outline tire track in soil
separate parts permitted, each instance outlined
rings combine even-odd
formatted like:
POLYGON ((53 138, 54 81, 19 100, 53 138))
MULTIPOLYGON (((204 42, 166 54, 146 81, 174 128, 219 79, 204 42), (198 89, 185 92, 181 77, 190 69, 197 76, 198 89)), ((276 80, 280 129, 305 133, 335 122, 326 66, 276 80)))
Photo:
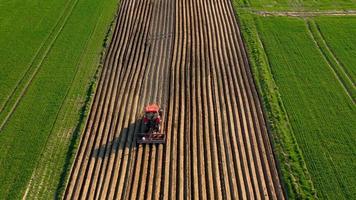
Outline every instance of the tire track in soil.
POLYGON ((83 134, 65 193, 64 199, 180 199, 188 198, 197 199, 285 199, 277 172, 269 139, 258 97, 251 74, 238 26, 230 1, 154 0, 150 1, 136 0, 122 0, 114 35, 110 45, 87 124, 83 134), (163 129, 167 135, 166 145, 136 145, 134 135, 142 130, 141 120, 143 107, 149 102, 157 102, 164 108, 163 129))
POLYGON ((57 39, 65 26, 73 11, 78 3, 78 0, 72 0, 68 1, 65 7, 55 25, 51 30, 49 34, 46 38, 41 44, 35 55, 31 60, 26 70, 20 79, 19 79, 11 93, 6 99, 4 103, 0 108, 0 132, 5 126, 12 115, 15 111, 18 105, 22 99, 25 95, 27 91, 37 74, 40 70, 44 61, 50 52, 57 39))

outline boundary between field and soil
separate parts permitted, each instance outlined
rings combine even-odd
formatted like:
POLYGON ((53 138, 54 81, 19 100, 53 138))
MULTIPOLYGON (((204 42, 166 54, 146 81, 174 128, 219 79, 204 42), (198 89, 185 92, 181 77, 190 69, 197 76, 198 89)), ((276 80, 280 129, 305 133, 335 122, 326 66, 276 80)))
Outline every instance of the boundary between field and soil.
POLYGON ((115 7, 109 11, 116 10, 109 14, 103 14, 103 9, 107 8, 110 2, 102 5, 98 13, 100 13, 93 29, 89 35, 80 57, 76 64, 77 67, 75 75, 58 112, 47 140, 41 152, 41 156, 38 160, 23 194, 22 199, 42 198, 52 196, 57 199, 61 199, 72 164, 80 136, 87 119, 96 85, 99 79, 102 68, 104 58, 107 51, 108 45, 113 32, 112 30, 117 17, 117 10, 119 6, 119 2, 115 2, 115 7), (48 163, 44 167, 41 163, 53 162, 50 157, 51 155, 64 160, 54 169, 48 169, 48 163), (61 144, 52 147, 53 143, 58 137, 65 138, 65 146, 61 144), (48 172, 41 172, 49 170, 52 175, 60 176, 55 180, 48 180, 48 172), (51 184, 50 186, 42 187, 41 184, 51 184), (77 86, 78 81, 84 86, 77 86), (49 149, 57 151, 48 153, 49 149), (79 77, 78 69, 83 77, 79 77), (35 177, 37 183, 32 183, 35 177), (102 26, 97 24, 105 22, 102 26), (58 155, 62 151, 63 155, 58 155), (39 181, 41 185, 38 185, 39 181), (99 37, 100 41, 97 39, 99 37))
POLYGON ((238 20, 242 31, 242 35, 248 54, 248 58, 256 85, 256 87, 262 103, 263 112, 265 116, 267 127, 269 131, 274 154, 275 154, 277 166, 279 171, 286 196, 291 199, 318 199, 317 194, 309 172, 304 161, 303 155, 297 142, 290 124, 288 115, 285 109, 271 70, 269 61, 264 49, 264 45, 258 33, 259 22, 255 14, 245 9, 239 9, 234 0, 234 4, 236 17, 238 20))
POLYGON ((326 67, 328 67, 342 87, 346 97, 349 97, 354 105, 356 101, 356 88, 351 76, 340 59, 335 53, 326 40, 318 24, 317 17, 356 17, 356 10, 351 8, 325 7, 306 7, 299 5, 279 6, 280 4, 275 1, 272 7, 255 6, 251 6, 249 1, 243 0, 233 0, 236 15, 240 22, 244 40, 247 47, 249 59, 257 87, 259 93, 263 100, 263 106, 272 138, 273 148, 276 155, 276 161, 281 172, 282 176, 282 182, 290 199, 307 199, 322 198, 322 193, 315 188, 317 181, 313 182, 311 174, 312 169, 308 169, 303 154, 297 142, 291 126, 294 123, 289 121, 289 117, 283 104, 283 102, 273 76, 269 59, 266 54, 263 42, 260 38, 259 33, 263 17, 299 18, 304 20, 307 31, 311 40, 314 42, 317 49, 326 63, 326 67))
POLYGON ((111 22, 103 41, 103 48, 100 57, 100 62, 93 78, 91 82, 87 91, 86 100, 81 109, 80 115, 80 119, 78 122, 74 132, 73 137, 70 142, 70 146, 67 153, 65 166, 63 168, 58 186, 55 193, 57 199, 62 199, 65 189, 69 182, 69 177, 73 167, 74 167, 73 163, 76 158, 79 151, 77 151, 78 145, 81 141, 83 137, 81 137, 84 133, 85 129, 84 129, 88 121, 95 94, 98 84, 100 80, 103 67, 103 62, 108 52, 109 44, 113 36, 114 32, 114 28, 117 21, 118 13, 119 8, 120 10, 120 1, 119 1, 116 8, 115 15, 111 22))
MULTIPOLYGON (((102 62, 105 56, 106 51, 108 47, 107 45, 107 41, 110 41, 110 37, 112 37, 112 28, 114 23, 114 19, 110 25, 108 29, 104 40, 103 41, 103 48, 100 55, 100 62, 94 74, 86 87, 87 88, 84 102, 79 110, 79 118, 77 124, 73 129, 72 136, 65 136, 67 137, 71 137, 62 172, 61 173, 59 183, 55 192, 55 197, 59 199, 65 187, 67 178, 68 178, 68 173, 72 164, 74 157, 75 151, 78 144, 78 140, 80 135, 87 120, 93 97, 94 92, 102 70, 102 62)), ((27 199, 27 194, 31 184, 32 179, 35 174, 33 173, 25 193, 22 199, 27 199)), ((68 104, 67 99, 65 99, 62 104, 61 108, 57 115, 63 110, 62 108, 64 104, 68 104)), ((77 61, 79 66, 83 59, 83 55, 80 61, 77 61)), ((68 90, 66 97, 68 94, 72 88, 72 85, 68 90)), ((77 75, 74 76, 72 83, 77 76, 77 75)), ((39 162, 36 167, 37 169, 39 166, 39 162)), ((87 42, 91 39, 91 35, 87 42)), ((54 123, 57 123, 57 119, 54 123)), ((53 126, 51 132, 53 132, 53 126)), ((93 29, 93 34, 95 31, 93 29)), ((86 49, 88 45, 86 45, 86 49)))

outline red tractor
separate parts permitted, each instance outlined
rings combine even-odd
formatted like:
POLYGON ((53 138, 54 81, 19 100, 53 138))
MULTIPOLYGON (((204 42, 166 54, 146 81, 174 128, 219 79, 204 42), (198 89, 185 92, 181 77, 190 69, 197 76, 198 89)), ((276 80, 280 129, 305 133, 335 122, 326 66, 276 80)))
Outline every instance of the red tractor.
POLYGON ((156 104, 150 104, 145 107, 143 120, 144 128, 144 132, 142 133, 138 133, 137 136, 136 141, 137 143, 150 144, 158 144, 165 143, 166 135, 162 132, 161 131, 161 126, 162 116, 163 110, 156 104))

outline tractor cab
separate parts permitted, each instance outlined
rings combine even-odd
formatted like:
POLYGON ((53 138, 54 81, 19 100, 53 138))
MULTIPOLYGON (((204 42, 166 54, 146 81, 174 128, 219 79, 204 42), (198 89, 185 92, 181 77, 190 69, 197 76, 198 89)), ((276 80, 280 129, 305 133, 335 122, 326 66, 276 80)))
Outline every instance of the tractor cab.
POLYGON ((145 112, 143 120, 146 130, 145 132, 160 132, 160 124, 161 122, 160 109, 156 104, 152 104, 145 107, 145 112))

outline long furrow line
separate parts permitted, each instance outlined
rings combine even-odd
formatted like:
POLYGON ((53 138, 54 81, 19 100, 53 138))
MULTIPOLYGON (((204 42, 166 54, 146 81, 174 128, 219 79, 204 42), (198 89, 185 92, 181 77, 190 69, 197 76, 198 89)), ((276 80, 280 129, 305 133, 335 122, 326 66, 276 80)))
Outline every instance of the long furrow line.
MULTIPOLYGON (((115 112, 115 114, 119 113, 119 128, 111 134, 119 133, 120 140, 116 142, 115 138, 113 142, 118 144, 114 150, 115 155, 115 161, 119 162, 118 164, 113 167, 110 167, 111 171, 107 171, 105 176, 109 178, 102 180, 108 182, 108 181, 116 183, 117 179, 121 177, 125 174, 126 161, 128 156, 120 154, 124 152, 125 140, 132 138, 135 118, 136 118, 135 113, 137 109, 135 106, 138 98, 135 95, 139 89, 139 77, 142 77, 142 72, 145 69, 140 66, 140 62, 145 59, 147 53, 150 49, 149 46, 144 46, 145 39, 147 36, 147 32, 149 25, 149 20, 147 20, 147 14, 151 7, 148 1, 145 8, 141 9, 143 12, 138 19, 139 23, 136 30, 135 28, 130 34, 131 40, 126 47, 130 49, 125 51, 126 53, 123 64, 127 71, 124 74, 124 81, 121 83, 126 87, 120 87, 118 102, 124 103, 115 112), (127 110, 123 109, 126 107, 131 107, 134 109, 127 110), (122 170, 122 173, 115 173, 117 172, 122 170), (120 156, 122 157, 117 159, 116 156, 120 156), (115 166, 119 166, 117 169, 115 166)), ((115 191, 110 186, 109 198, 113 198, 115 191)), ((108 192, 104 190, 100 193, 105 196, 106 196, 108 192)), ((103 144, 102 148, 106 148, 110 145, 103 144)))
POLYGON ((214 198, 214 190, 212 181, 213 179, 211 167, 207 161, 207 156, 211 157, 210 156, 210 149, 205 147, 208 147, 209 145, 205 143, 205 136, 208 130, 204 124, 206 124, 204 120, 205 116, 203 112, 204 110, 202 96, 204 95, 202 86, 204 81, 204 77, 202 77, 202 71, 206 65, 205 60, 206 59, 205 54, 206 53, 205 46, 204 35, 201 30, 204 30, 204 25, 206 22, 202 14, 201 1, 193 1, 193 6, 190 6, 193 8, 194 18, 196 20, 195 25, 193 25, 194 40, 197 42, 193 45, 194 57, 194 62, 195 66, 193 70, 196 75, 195 81, 192 92, 196 97, 193 105, 193 109, 195 109, 196 116, 192 119, 196 119, 194 129, 195 132, 194 137, 196 137, 196 145, 197 151, 197 155, 193 155, 193 159, 197 159, 196 160, 197 175, 199 180, 196 184, 198 186, 200 193, 194 195, 201 199, 210 199, 214 198))
POLYGON ((255 105, 252 107, 255 118, 256 128, 257 146, 258 150, 262 158, 260 159, 262 163, 263 171, 265 177, 265 181, 267 186, 268 192, 271 197, 280 199, 284 198, 284 194, 281 185, 275 162, 272 148, 269 140, 269 136, 267 130, 258 95, 256 90, 254 84, 251 72, 248 64, 247 57, 242 40, 240 32, 237 25, 236 19, 233 12, 231 3, 232 2, 228 1, 227 9, 229 9, 229 21, 230 25, 236 34, 232 34, 233 40, 237 42, 238 44, 237 50, 239 61, 243 67, 242 69, 245 76, 246 84, 249 97, 253 100, 252 104, 255 105))
POLYGON ((199 87, 198 75, 197 71, 200 67, 199 65, 200 41, 197 35, 199 33, 199 29, 197 29, 199 23, 198 19, 196 6, 197 2, 193 1, 189 1, 188 8, 190 8, 190 12, 188 9, 188 12, 191 18, 191 25, 192 29, 191 34, 191 73, 189 83, 190 81, 190 108, 191 112, 190 119, 190 142, 191 140, 190 147, 191 148, 190 155, 190 166, 191 176, 197 178, 191 178, 189 184, 191 188, 192 198, 197 199, 201 196, 204 196, 206 200, 206 191, 202 189, 205 188, 205 170, 201 171, 198 164, 202 163, 205 161, 201 160, 199 161, 200 153, 198 144, 199 142, 199 129, 198 129, 200 122, 199 116, 197 110, 199 107, 197 102, 199 97, 197 94, 198 90, 195 89, 199 87))
POLYGON ((252 108, 253 112, 252 112, 255 116, 256 129, 257 145, 258 150, 262 158, 259 160, 262 162, 263 172, 269 195, 273 198, 281 199, 285 197, 284 196, 275 163, 274 158, 273 152, 267 131, 266 125, 264 119, 256 89, 255 89, 253 80, 251 72, 248 64, 246 52, 245 52, 241 36, 239 29, 238 30, 236 19, 233 12, 231 3, 232 2, 228 1, 228 9, 230 10, 229 15, 230 13, 229 21, 230 25, 236 34, 230 34, 233 38, 238 44, 237 50, 239 61, 243 67, 242 70, 245 75, 247 90, 254 106, 252 108))
MULTIPOLYGON (((223 109, 230 114, 230 118, 232 113, 234 116, 238 116, 237 107, 244 107, 240 104, 234 105, 232 110, 229 100, 236 98, 236 95, 232 96, 230 95, 231 91, 231 87, 237 86, 232 82, 230 81, 228 76, 230 73, 225 74, 224 69, 230 70, 229 69, 234 66, 231 62, 232 58, 226 55, 232 51, 232 49, 227 48, 231 41, 229 42, 225 40, 225 34, 231 34, 226 31, 226 21, 222 17, 220 6, 218 3, 215 10, 213 6, 213 15, 217 17, 214 20, 215 29, 217 30, 216 37, 218 49, 220 50, 217 58, 220 61, 218 69, 220 73, 217 78, 219 79, 222 78, 224 82, 218 87, 223 89, 223 94, 220 96, 227 98, 221 102, 227 102, 228 109, 223 109)), ((240 177, 239 182, 243 184, 239 187, 242 188, 240 192, 242 194, 238 194, 238 191, 234 191, 234 193, 230 194, 234 198, 238 197, 243 198, 242 191, 246 191, 246 188, 243 188, 244 182, 240 177)), ((249 174, 247 173, 248 182, 257 183, 256 176, 248 176, 249 174)), ((235 174, 234 170, 235 166, 229 166, 230 174, 235 174)), ((233 129, 228 131, 233 134, 234 139, 236 135, 234 125, 233 129)), ((243 135, 245 136, 249 134, 249 130, 245 129, 241 129, 244 130, 243 135)), ((230 150, 226 155, 231 155, 231 144, 227 150, 230 150)), ((235 156, 232 156, 235 160, 240 160, 236 153, 235 156)), ((250 162, 249 165, 254 171, 254 164, 250 162)), ((253 191, 250 191, 251 198, 255 198, 253 191)), ((234 123, 234 119, 228 119, 229 123, 234 123)), ((240 126, 241 122, 236 120, 236 125, 240 126)), ((227 124, 225 127, 226 129, 231 128, 227 124)), ((242 117, 245 118, 245 113, 242 113, 242 117)), ((237 173, 234 178, 239 177, 237 173)), ((225 139, 230 137, 226 136, 225 139)), ((256 193, 259 193, 258 189, 256 193)), ((233 161, 236 163, 238 161, 233 161)), ((250 160, 247 160, 248 163, 250 160)), ((249 141, 247 144, 249 145, 249 141)), ((239 131, 239 129, 236 130, 239 131)), ((244 146, 241 147, 244 148, 244 146)))
POLYGON ((199 131, 203 134, 203 143, 205 148, 203 151, 204 157, 207 163, 205 166, 201 166, 200 170, 207 170, 207 181, 208 195, 209 199, 222 199, 222 194, 220 188, 220 178, 218 162, 214 162, 218 155, 215 135, 212 130, 215 130, 215 125, 213 122, 213 115, 208 115, 209 113, 213 113, 213 108, 211 88, 211 74, 210 67, 212 62, 210 54, 211 42, 210 44, 211 33, 210 28, 208 24, 208 13, 210 13, 207 7, 207 5, 204 0, 199 0, 197 6, 201 12, 197 15, 202 17, 201 23, 199 29, 199 35, 196 37, 202 40, 200 48, 201 56, 200 58, 201 62, 199 63, 201 72, 200 78, 201 82, 201 87, 196 88, 198 92, 202 91, 201 92, 202 101, 197 102, 198 105, 202 104, 203 105, 201 114, 203 118, 203 130, 199 131))
POLYGON ((189 137, 186 136, 190 134, 190 128, 191 127, 187 126, 186 120, 189 115, 189 92, 185 89, 189 88, 189 83, 186 77, 189 77, 190 69, 190 63, 189 63, 191 47, 190 40, 190 17, 187 13, 187 6, 186 4, 187 0, 178 1, 182 6, 175 9, 181 9, 181 15, 183 19, 182 35, 181 42, 182 40, 182 45, 178 52, 180 56, 180 64, 177 63, 177 73, 178 77, 177 80, 179 81, 176 87, 180 88, 179 89, 179 100, 180 108, 178 112, 177 118, 178 122, 178 130, 171 133, 177 135, 177 151, 175 152, 177 155, 177 164, 175 173, 177 177, 176 181, 176 191, 172 193, 178 199, 182 199, 186 196, 190 196, 191 194, 187 192, 190 190, 187 179, 191 178, 189 167, 185 167, 188 160, 186 153, 186 149, 190 147, 190 142, 189 137))
MULTIPOLYGON (((129 107, 134 106, 134 101, 132 96, 129 91, 133 91, 137 90, 138 86, 135 86, 138 80, 137 79, 138 75, 142 69, 141 67, 137 67, 138 63, 128 62, 127 65, 130 71, 130 73, 125 73, 128 74, 132 74, 133 72, 133 75, 125 76, 124 80, 126 80, 128 76, 129 77, 130 77, 127 81, 123 81, 125 82, 125 87, 121 89, 119 93, 117 94, 121 94, 120 97, 122 97, 122 94, 125 94, 123 98, 119 98, 117 102, 125 102, 124 106, 128 106, 129 107), (129 88, 131 87, 131 85, 136 87, 129 88)), ((120 117, 125 116, 124 119, 124 124, 123 126, 128 128, 123 129, 122 134, 123 137, 121 139, 129 137, 127 136, 130 132, 130 125, 125 125, 132 122, 128 121, 135 117, 131 117, 136 112, 132 111, 134 112, 127 111, 129 112, 123 112, 121 107, 119 107, 119 109, 114 111, 116 116, 120 112, 120 117)), ((141 48, 143 51, 139 54, 136 56, 139 57, 145 53, 149 48, 143 48, 140 42, 137 43, 139 44, 136 48, 141 48)), ((101 145, 103 149, 106 149, 110 146, 105 143, 101 145)), ((140 34, 137 34, 134 39, 138 39, 143 40, 140 34)), ((110 171, 107 171, 108 175, 110 175, 114 172, 110 171)), ((118 147, 119 148, 121 149, 123 145, 120 143, 118 147)), ((111 135, 115 135, 114 132, 111 132, 111 135)), ((133 42, 134 45, 137 42, 133 42)), ((137 60, 141 60, 138 57, 137 60)), ((135 55, 130 54, 134 57, 135 55)), ((106 157, 103 159, 107 160, 106 157)), ((114 168, 114 170, 118 170, 116 169, 114 168)))
MULTIPOLYGON (((109 148, 111 145, 111 149, 105 158, 109 166, 103 175, 102 175, 103 186, 100 190, 101 198, 110 197, 108 198, 113 198, 115 194, 115 187, 119 177, 123 176, 126 171, 121 172, 122 167, 127 167, 123 161, 122 163, 122 158, 126 158, 127 156, 124 151, 124 148, 127 137, 130 141, 131 136, 132 126, 132 118, 134 118, 135 112, 131 112, 132 110, 125 111, 123 108, 132 106, 130 101, 132 101, 132 96, 131 92, 140 88, 138 86, 134 88, 130 88, 132 84, 132 87, 138 81, 137 77, 140 72, 141 68, 139 65, 142 63, 145 65, 147 54, 150 50, 150 46, 143 47, 143 42, 147 36, 147 27, 149 27, 149 21, 146 20, 148 12, 151 8, 151 4, 147 4, 145 9, 141 9, 145 11, 140 16, 142 19, 145 28, 136 32, 130 33, 135 36, 136 40, 139 39, 140 43, 139 45, 136 45, 135 49, 129 54, 124 54, 124 56, 119 58, 127 62, 120 63, 120 65, 127 65, 122 67, 126 67, 130 72, 125 74, 127 75, 131 74, 131 77, 134 76, 134 82, 131 81, 126 83, 124 88, 121 88, 117 102, 119 105, 115 111, 117 118, 115 119, 116 125, 114 123, 114 131, 111 133, 115 136, 106 148, 109 148), (132 62, 136 52, 134 52, 140 48, 141 48, 141 53, 136 58, 138 63, 134 63, 132 62), (134 69, 132 72, 135 75, 132 75, 130 71, 134 69)), ((135 43, 128 43, 128 45, 135 45, 135 43)))
POLYGON ((227 153, 226 144, 224 140, 224 135, 227 131, 226 122, 226 114, 225 103, 223 98, 222 93, 224 89, 220 88, 221 84, 220 71, 220 58, 221 50, 220 43, 221 43, 219 35, 220 31, 217 25, 221 21, 216 21, 217 15, 215 8, 216 2, 209 1, 208 3, 209 13, 208 17, 210 31, 212 32, 211 37, 209 39, 212 46, 210 49, 211 61, 211 68, 210 70, 212 78, 212 88, 211 88, 213 95, 213 106, 215 118, 215 130, 216 140, 216 144, 218 152, 218 157, 215 162, 219 162, 220 183, 221 183, 219 187, 221 191, 223 200, 230 197, 230 189, 229 177, 230 175, 228 169, 229 158, 227 153))
MULTIPOLYGON (((141 77, 143 79, 142 90, 141 94, 137 94, 140 96, 140 103, 141 101, 140 109, 144 108, 144 104, 151 102, 154 102, 157 96, 157 92, 154 84, 159 82, 158 81, 150 81, 158 79, 155 77, 159 70, 159 66, 157 66, 155 62, 159 55, 159 46, 156 41, 161 37, 159 30, 159 25, 162 1, 153 2, 153 3, 154 8, 152 11, 154 16, 152 19, 152 25, 149 31, 147 41, 152 47, 150 54, 148 55, 149 59, 147 65, 147 69, 141 77)), ((154 159, 151 163, 150 161, 153 155, 150 155, 151 147, 149 146, 145 146, 139 145, 137 150, 137 154, 135 157, 135 172, 133 177, 133 181, 129 185, 131 190, 130 199, 134 199, 136 198, 143 199, 145 194, 145 189, 150 187, 147 180, 150 176, 149 173, 153 174, 155 170, 149 170, 150 166, 154 164, 154 159)), ((141 115, 137 115, 137 118, 143 117, 141 115)), ((142 110, 137 111, 142 113, 142 110)), ((136 131, 139 132, 140 130, 136 131)))
MULTIPOLYGON (((212 128, 207 128, 202 131, 202 122, 198 119, 203 118, 207 119, 209 115, 213 116, 214 125, 218 119, 216 110, 220 108, 217 108, 216 105, 209 104, 213 107, 210 111, 206 108, 198 112, 201 116, 197 118, 193 116, 193 122, 195 127, 200 126, 200 129, 197 130, 195 146, 193 150, 195 152, 199 152, 198 159, 194 165, 200 165, 192 180, 195 185, 194 198, 206 198, 211 195, 210 198, 221 199, 225 197, 225 192, 223 186, 225 184, 222 180, 222 174, 224 169, 221 161, 221 152, 219 146, 222 144, 219 144, 221 138, 216 131, 219 125, 212 128), (213 167, 208 166, 211 171, 207 178, 209 180, 205 181, 206 176, 204 166, 204 155, 209 156, 206 160, 211 160, 210 155, 211 157, 210 150, 216 154, 212 159, 212 162, 215 163, 215 170, 216 174, 212 176, 213 167), (204 140, 199 132, 202 132, 210 140, 210 136, 219 136, 213 139, 213 149, 201 150, 204 148, 203 143, 204 140), (207 188, 207 183, 211 183, 211 190, 208 190, 211 194, 207 194, 207 188), (216 192, 214 191, 214 184, 216 192)), ((206 27, 206 23, 211 20, 208 14, 212 12, 209 3, 205 5, 208 6, 204 8, 202 2, 195 2, 194 9, 195 16, 194 23, 200 24, 192 27, 198 28, 192 32, 199 33, 194 36, 194 40, 193 51, 196 51, 194 58, 195 61, 192 67, 193 72, 197 71, 196 75, 193 75, 193 80, 195 80, 199 86, 201 78, 206 78, 208 77, 205 75, 201 77, 200 70, 205 70, 206 65, 212 65, 214 55, 207 51, 210 47, 211 27, 206 27), (201 16, 207 19, 203 20, 203 21, 198 18, 201 16), (200 25, 201 21, 205 27, 200 25), (209 9, 205 13, 204 9, 209 9), (208 57, 203 55, 208 53, 208 57), (209 56, 211 59, 209 62, 209 56)), ((202 104, 200 92, 206 89, 199 87, 192 87, 198 95, 193 97, 195 100, 196 104, 199 108, 202 104)), ((215 95, 210 85, 206 90, 210 93, 213 103, 215 100, 215 95)), ((205 147, 210 147, 209 140, 205 147)), ((207 79, 211 83, 212 79, 207 79)), ((208 73, 210 76, 210 68, 208 73)), ((193 159, 197 156, 193 155, 193 159)), ((202 96, 206 98, 206 95, 202 96)), ((204 122, 208 124, 210 122, 204 122)))
MULTIPOLYGON (((145 44, 146 39, 148 36, 148 30, 151 25, 149 11, 152 10, 152 5, 148 2, 149 7, 146 7, 145 12, 142 19, 144 23, 144 29, 141 30, 135 33, 137 40, 137 49, 130 54, 130 57, 124 58, 128 60, 128 68, 132 68, 130 73, 134 80, 127 84, 125 90, 119 92, 125 97, 121 100, 124 104, 116 111, 120 113, 119 122, 119 127, 117 130, 120 135, 120 139, 116 153, 114 166, 109 174, 115 174, 108 177, 112 186, 110 186, 109 198, 112 198, 118 195, 120 197, 122 189, 126 183, 127 168, 128 166, 130 155, 126 147, 132 143, 134 133, 138 123, 136 112, 140 109, 136 107, 139 100, 137 94, 141 89, 141 78, 146 70, 146 65, 149 53, 152 51, 150 46, 145 44), (135 53, 138 53, 137 57, 135 57, 135 53), (128 107, 133 109, 124 109, 128 107)), ((134 43, 130 45, 136 45, 134 43)))
POLYGON ((113 38, 107 56, 87 124, 71 174, 65 195, 66 199, 237 199, 284 199, 262 111, 249 67, 235 16, 230 0, 150 0, 123 0, 121 6, 113 38), (156 101, 164 110, 162 129, 167 135, 166 145, 136 145, 134 137, 142 128, 142 111, 145 105, 156 101))
POLYGON ((221 162, 219 162, 220 152, 219 144, 217 143, 218 137, 215 131, 216 129, 216 125, 215 121, 216 115, 215 105, 216 105, 215 101, 216 95, 213 89, 214 85, 213 79, 214 79, 213 69, 212 67, 214 62, 212 56, 212 52, 216 52, 216 48, 212 42, 213 33, 211 23, 211 11, 210 4, 206 3, 203 0, 200 5, 203 11, 203 15, 206 19, 205 24, 205 28, 201 30, 201 35, 204 36, 204 43, 208 46, 204 47, 206 55, 205 59, 206 63, 203 67, 203 72, 205 80, 206 86, 203 91, 205 93, 204 97, 205 112, 203 112, 208 119, 206 122, 209 128, 204 130, 206 136, 207 144, 211 143, 207 147, 207 151, 212 151, 211 158, 209 156, 208 159, 211 162, 214 180, 213 181, 210 179, 214 185, 214 189, 215 199, 222 199, 223 197, 221 177, 221 162))
MULTIPOLYGON (((152 52, 154 60, 153 65, 153 69, 156 69, 151 73, 155 76, 150 80, 155 80, 153 86, 153 93, 147 96, 148 100, 151 95, 151 102, 157 102, 165 109, 165 114, 167 113, 166 108, 168 98, 169 78, 169 70, 168 72, 171 57, 170 56, 170 49, 172 41, 172 35, 173 31, 171 26, 173 18, 172 17, 172 10, 170 9, 171 1, 160 0, 159 15, 158 19, 156 19, 156 23, 159 23, 158 30, 154 32, 155 37, 154 46, 158 46, 156 50, 152 52)), ((159 197, 159 193, 162 169, 163 149, 163 145, 152 145, 150 153, 150 159, 148 171, 147 181, 147 186, 145 190, 142 189, 141 197, 145 199, 149 199, 153 198, 156 199, 159 197)), ((166 116, 163 119, 163 123, 165 123, 166 116)), ((142 185, 141 188, 145 188, 142 185)))
POLYGON ((181 22, 180 13, 175 9, 178 5, 178 1, 174 1, 172 0, 171 3, 172 14, 174 18, 173 22, 170 26, 173 28, 174 25, 174 42, 171 48, 172 53, 172 59, 169 64, 171 65, 169 73, 169 92, 168 105, 166 109, 168 111, 166 124, 162 125, 165 129, 167 139, 166 140, 164 159, 164 167, 162 171, 161 195, 159 196, 165 199, 176 199, 172 191, 176 191, 176 173, 177 153, 176 155, 177 139, 178 134, 174 134, 177 132, 178 121, 176 119, 179 112, 179 105, 178 101, 179 95, 179 91, 177 86, 178 82, 177 71, 177 62, 180 60, 177 54, 179 45, 181 45, 181 35, 184 31, 180 28, 181 26, 181 22), (176 31, 179 29, 181 31, 176 31))
MULTIPOLYGON (((247 109, 246 115, 249 120, 248 134, 250 138, 248 143, 252 145, 251 149, 252 151, 253 162, 255 166, 255 170, 257 180, 254 181, 255 184, 254 187, 256 195, 256 198, 265 198, 263 197, 269 198, 266 192, 266 186, 263 177, 264 173, 262 172, 261 165, 261 161, 259 153, 255 151, 259 150, 258 146, 259 147, 256 143, 255 135, 255 131, 259 130, 252 126, 256 125, 255 124, 257 119, 256 120, 257 115, 253 116, 255 114, 250 110, 254 110, 253 99, 249 99, 249 101, 252 101, 250 105, 247 102, 244 107, 248 108, 247 109), (252 117, 251 115, 252 112, 252 117), (257 196, 260 195, 262 196, 257 196)), ((249 87, 249 84, 246 84, 247 89, 242 87, 242 91, 247 91, 248 94, 251 89, 247 87, 249 87)), ((232 49, 228 50, 228 52, 238 52, 239 50, 235 46, 236 50, 232 49)), ((226 31, 224 35, 229 36, 234 35, 226 31)), ((244 67, 244 63, 239 61, 240 65, 240 66, 244 67)), ((247 97, 245 96, 250 97, 250 94, 246 95, 246 93, 242 96, 247 97)), ((225 25, 222 27, 227 27, 229 28, 230 26, 225 25)), ((235 60, 233 59, 228 59, 231 60, 235 60)), ((235 74, 237 73, 233 73, 231 74, 235 74)), ((245 78, 246 80, 246 77, 242 77, 245 78)), ((243 84, 240 85, 244 86, 243 84)), ((250 159, 252 160, 251 156, 250 159)), ((235 44, 237 43, 232 43, 235 44)))
MULTIPOLYGON (((148 70, 145 76, 145 86, 146 86, 144 95, 141 97, 144 104, 152 102, 162 103, 157 101, 158 99, 157 93, 158 91, 157 85, 159 82, 157 78, 158 73, 160 69, 156 62, 159 61, 159 57, 161 56, 158 42, 162 36, 161 29, 163 24, 163 20, 161 15, 162 9, 163 0, 159 0, 156 2, 154 2, 156 9, 153 11, 155 15, 153 19, 154 26, 149 33, 150 38, 149 38, 148 42, 150 42, 152 46, 152 51, 149 57, 148 70)), ((137 158, 136 162, 140 163, 142 161, 140 174, 137 178, 139 183, 138 187, 135 188, 134 192, 138 199, 147 199, 146 191, 150 189, 152 190, 152 183, 149 181, 155 171, 155 147, 151 146, 144 146, 140 145, 139 148, 142 147, 139 151, 142 150, 142 157, 137 158)))

